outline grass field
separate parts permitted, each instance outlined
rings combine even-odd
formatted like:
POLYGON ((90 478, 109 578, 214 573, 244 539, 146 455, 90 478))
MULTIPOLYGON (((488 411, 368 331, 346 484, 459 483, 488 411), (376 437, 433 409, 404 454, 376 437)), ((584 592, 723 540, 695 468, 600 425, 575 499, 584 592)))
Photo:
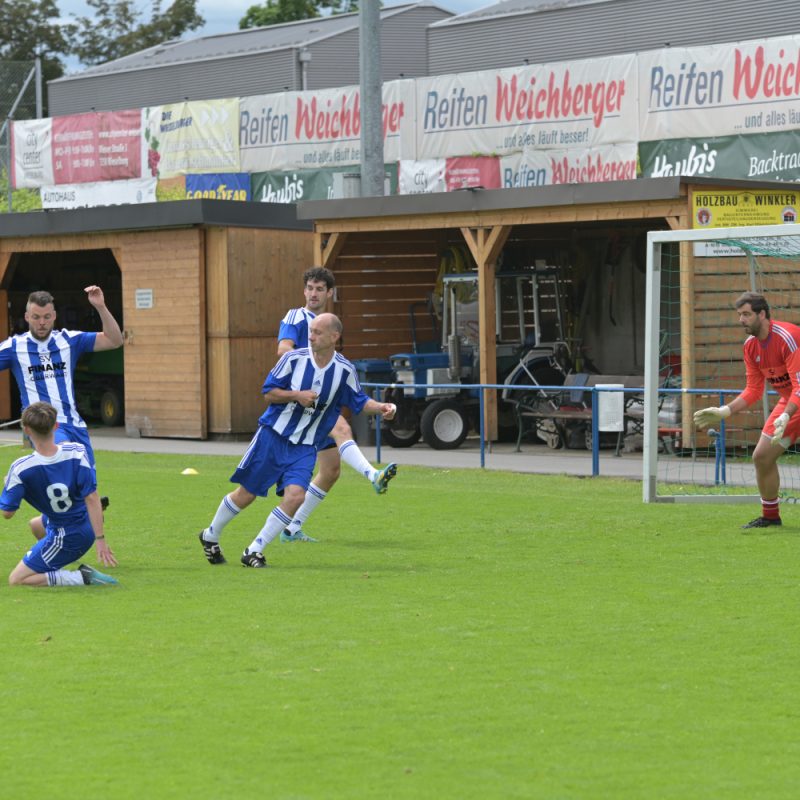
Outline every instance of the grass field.
MULTIPOLYGON (((2 658, 0 662, 0 795, 5 798, 577 798, 725 798, 796 798, 800 784, 798 508, 788 507, 783 529, 743 534, 737 526, 758 513, 755 507, 643 506, 637 482, 403 467, 384 498, 349 470, 307 528, 321 544, 271 545, 269 570, 244 570, 236 560, 273 504, 262 500, 229 525, 221 541, 230 564, 211 568, 195 537, 217 508, 236 458, 98 453, 101 490, 113 498, 107 519, 108 540, 120 559, 118 587, 36 589, 0 587, 2 658), (179 474, 187 465, 199 470, 195 477, 179 474)), ((24 510, 0 529, 0 570, 8 574, 29 543, 24 510)), ((20 453, 9 447, 0 452, 2 468, 20 453)))

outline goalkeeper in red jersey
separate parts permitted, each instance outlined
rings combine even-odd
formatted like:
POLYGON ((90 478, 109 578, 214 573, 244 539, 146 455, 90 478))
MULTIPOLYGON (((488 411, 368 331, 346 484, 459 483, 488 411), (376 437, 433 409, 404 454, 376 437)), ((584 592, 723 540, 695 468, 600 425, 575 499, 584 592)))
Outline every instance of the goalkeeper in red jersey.
POLYGON ((702 429, 750 406, 763 396, 765 381, 781 396, 764 425, 760 439, 753 453, 753 460, 762 506, 762 515, 742 527, 759 528, 781 525, 779 502, 780 479, 777 463, 779 456, 800 437, 800 414, 796 414, 800 403, 800 326, 771 319, 769 306, 763 295, 745 291, 735 303, 740 323, 748 334, 743 349, 746 372, 746 388, 727 405, 699 410, 694 414, 695 424, 702 429))

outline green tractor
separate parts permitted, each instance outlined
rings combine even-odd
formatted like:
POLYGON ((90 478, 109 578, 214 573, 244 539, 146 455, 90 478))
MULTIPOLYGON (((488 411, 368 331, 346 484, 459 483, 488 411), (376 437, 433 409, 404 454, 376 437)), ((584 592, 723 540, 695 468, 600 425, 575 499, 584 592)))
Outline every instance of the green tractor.
POLYGON ((83 355, 77 365, 74 377, 75 396, 78 409, 83 417, 98 419, 106 426, 118 426, 124 423, 124 369, 123 348, 88 353, 83 355))

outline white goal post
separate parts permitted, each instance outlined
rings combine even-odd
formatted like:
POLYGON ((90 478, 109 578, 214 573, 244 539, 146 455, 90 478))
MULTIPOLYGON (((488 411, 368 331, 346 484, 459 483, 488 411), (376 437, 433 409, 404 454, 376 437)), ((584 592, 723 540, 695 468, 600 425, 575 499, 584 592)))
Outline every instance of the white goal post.
MULTIPOLYGON (((753 502, 758 500, 753 468, 749 456, 771 401, 767 397, 742 415, 735 415, 709 435, 695 430, 690 415, 695 408, 722 404, 744 388, 745 372, 741 349, 745 336, 738 324, 733 302, 745 290, 765 294, 774 318, 800 324, 800 225, 787 224, 694 230, 652 231, 647 236, 645 350, 645 408, 643 454, 643 502, 753 502)), ((799 473, 800 455, 793 452, 784 457, 790 466, 781 468, 782 501, 800 502, 800 478, 789 473, 799 473)))

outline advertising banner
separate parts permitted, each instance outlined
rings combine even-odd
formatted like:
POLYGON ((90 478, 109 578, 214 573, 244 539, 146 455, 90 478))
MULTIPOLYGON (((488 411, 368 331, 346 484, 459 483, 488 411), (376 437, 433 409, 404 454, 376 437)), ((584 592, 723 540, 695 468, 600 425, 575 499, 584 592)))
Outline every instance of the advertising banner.
POLYGON ((185 177, 186 199, 218 199, 223 200, 250 201, 250 175, 245 173, 228 173, 226 174, 189 175, 185 177))
POLYGON ((95 112, 44 119, 13 122, 14 173, 13 177, 15 188, 31 188, 43 186, 106 181, 141 177, 141 110, 128 110, 113 112, 95 112))
POLYGON ((800 193, 787 186, 786 191, 753 190, 751 191, 712 189, 693 192, 692 200, 692 212, 693 228, 710 228, 761 225, 790 224, 797 224, 800 193))
POLYGON ((12 188, 37 188, 54 183, 52 152, 52 120, 48 118, 34 120, 14 121, 11 125, 12 168, 11 173, 12 188))
POLYGON ((446 190, 451 191, 472 188, 495 189, 500 188, 500 168, 499 159, 495 157, 458 157, 446 159, 445 176, 446 190))
MULTIPOLYGON (((257 202, 292 203, 304 200, 339 199, 349 196, 347 183, 345 176, 358 175, 351 166, 345 169, 324 169, 300 170, 257 173, 251 175, 251 192, 252 200, 257 202)), ((385 168, 386 178, 385 191, 389 194, 397 193, 398 169, 396 164, 386 164, 385 168)))
POLYGON ((645 141, 758 133, 791 129, 800 126, 800 36, 686 48, 671 48, 638 54, 640 103, 640 139, 645 141))
POLYGON ((400 194, 422 194, 448 191, 445 180, 446 159, 428 159, 419 161, 403 160, 399 162, 399 177, 398 181, 400 194))
POLYGON ((639 143, 639 156, 642 177, 689 176, 710 176, 737 179, 800 181, 800 138, 796 131, 723 137, 711 137, 695 139, 680 139, 639 143))
MULTIPOLYGON (((240 98, 239 139, 242 171, 255 172, 294 169, 331 168, 359 164, 361 159, 360 147, 361 127, 359 86, 314 91, 290 92, 240 98)), ((414 80, 401 80, 385 83, 382 90, 383 108, 382 115, 384 150, 384 161, 393 162, 402 158, 405 150, 413 156, 414 138, 414 80)))
POLYGON ((156 178, 138 178, 95 183, 65 184, 54 186, 41 187, 40 192, 43 209, 72 209, 89 207, 156 202, 156 178))
POLYGON ((223 173, 240 171, 238 138, 239 100, 234 98, 207 101, 191 101, 142 109, 143 142, 146 155, 143 160, 143 170, 145 174, 159 178, 168 178, 179 174, 198 173, 223 173))
POLYGON ((417 158, 423 159, 480 153, 502 155, 525 149, 559 149, 591 146, 605 143, 638 141, 637 74, 635 53, 603 58, 422 78, 416 80, 417 158))

